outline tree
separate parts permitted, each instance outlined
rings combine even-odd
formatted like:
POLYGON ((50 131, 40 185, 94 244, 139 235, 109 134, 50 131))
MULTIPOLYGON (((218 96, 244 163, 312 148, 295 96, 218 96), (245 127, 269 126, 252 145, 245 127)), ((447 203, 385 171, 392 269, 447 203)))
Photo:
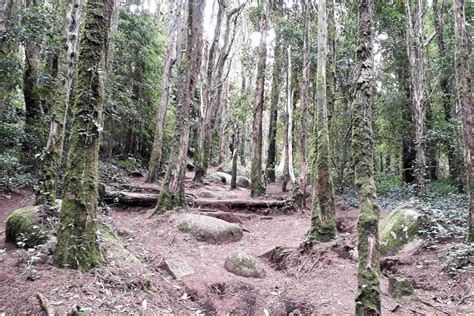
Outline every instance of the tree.
POLYGON ((407 54, 409 59, 411 86, 411 91, 414 113, 413 118, 415 122, 415 146, 416 158, 415 163, 416 191, 419 196, 424 196, 426 192, 426 160, 425 147, 426 119, 427 97, 427 75, 426 68, 427 64, 424 43, 424 31, 423 4, 423 0, 407 0, 405 4, 407 21, 406 30, 407 54))
POLYGON ((275 14, 274 13, 275 36, 274 59, 272 74, 272 80, 270 100, 270 117, 268 137, 268 146, 265 173, 267 182, 271 183, 276 181, 275 171, 276 161, 276 141, 277 129, 278 109, 278 105, 280 97, 280 91, 283 62, 283 44, 281 27, 279 24, 281 16, 281 8, 279 7, 279 3, 275 3, 272 9, 274 10, 275 14))
POLYGON ((251 197, 255 198, 264 195, 266 190, 262 177, 262 124, 264 100, 265 74, 266 66, 266 53, 267 55, 266 41, 268 25, 266 7, 267 5, 266 0, 263 0, 261 4, 260 21, 260 43, 258 55, 257 77, 253 124, 252 147, 251 176, 251 197))
POLYGON ((176 207, 185 205, 184 184, 191 120, 190 115, 197 81, 201 65, 201 58, 203 43, 203 13, 205 4, 205 0, 188 1, 188 17, 187 26, 188 32, 186 42, 186 51, 180 66, 178 73, 179 82, 178 91, 176 122, 174 133, 175 144, 172 149, 171 158, 155 210, 155 214, 161 214, 176 207))
POLYGON ((311 5, 309 1, 303 0, 304 21, 303 25, 304 33, 303 60, 303 68, 300 103, 301 107, 301 118, 300 125, 301 131, 299 139, 300 151, 300 170, 299 181, 294 197, 296 204, 304 208, 306 207, 306 197, 307 193, 306 190, 308 179, 307 145, 307 141, 308 116, 309 114, 308 107, 310 95, 309 96, 310 80, 310 67, 311 27, 310 13, 311 11, 311 5))
POLYGON ((462 112, 463 132, 466 156, 465 157, 466 165, 467 187, 469 195, 469 205, 468 209, 469 215, 469 222, 468 241, 474 242, 474 136, 473 134, 474 130, 473 107, 471 68, 470 70, 471 47, 469 44, 469 36, 468 27, 465 14, 465 9, 464 0, 454 0, 453 9, 455 16, 455 63, 456 77, 457 95, 459 106, 462 112))
POLYGON ((86 271, 103 261, 97 241, 98 172, 99 137, 102 129, 102 113, 104 102, 104 75, 107 69, 107 57, 112 14, 114 7, 114 0, 89 0, 86 5, 84 23, 79 46, 80 53, 78 63, 78 77, 76 87, 76 96, 73 108, 74 121, 71 133, 70 148, 67 165, 65 183, 65 192, 60 214, 60 225, 58 231, 58 239, 55 256, 55 262, 60 266, 86 271))
MULTIPOLYGON (((173 58, 173 51, 175 44, 177 47, 177 40, 179 39, 181 31, 181 23, 182 1, 178 0, 172 7, 170 15, 171 19, 170 27, 168 35, 168 44, 166 52, 165 63, 163 70, 161 92, 159 106, 157 111, 155 132, 151 155, 148 167, 147 182, 157 182, 158 174, 162 157, 163 135, 165 126, 166 114, 168 106, 171 72, 173 64, 175 64, 178 57, 173 58)), ((179 55, 180 51, 175 53, 179 55)))
POLYGON ((54 101, 50 110, 51 116, 48 139, 41 158, 42 162, 38 189, 36 193, 36 203, 51 206, 55 205, 56 199, 56 184, 63 151, 65 132, 65 127, 70 100, 77 53, 76 45, 79 37, 79 30, 83 0, 70 0, 68 7, 65 13, 63 37, 64 44, 58 58, 58 73, 55 84, 54 94, 54 101))
POLYGON ((378 231, 379 209, 376 203, 376 189, 374 179, 374 167, 373 150, 374 144, 372 124, 373 120, 374 70, 372 23, 373 16, 372 0, 359 0, 359 6, 358 10, 359 24, 357 56, 355 74, 355 97, 353 105, 353 111, 354 117, 353 124, 352 147, 355 171, 355 180, 359 195, 358 239, 359 266, 358 271, 358 294, 356 300, 356 315, 380 315, 381 311, 379 274, 380 276, 378 241, 378 231))
POLYGON ((317 136, 315 139, 317 143, 316 174, 313 176, 315 189, 314 192, 312 208, 311 227, 306 240, 310 245, 316 241, 324 242, 332 240, 336 237, 336 224, 335 201, 334 191, 330 167, 331 161, 328 121, 327 94, 326 74, 328 44, 327 40, 328 30, 326 0, 318 0, 318 54, 316 80, 316 90, 317 108, 315 112, 317 116, 317 136))

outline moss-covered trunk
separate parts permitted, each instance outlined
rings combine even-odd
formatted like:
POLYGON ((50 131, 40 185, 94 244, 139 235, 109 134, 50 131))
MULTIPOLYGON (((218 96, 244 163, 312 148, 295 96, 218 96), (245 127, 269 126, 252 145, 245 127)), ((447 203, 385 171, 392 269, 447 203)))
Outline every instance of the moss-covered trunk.
POLYGON ((172 67, 175 62, 177 57, 173 59, 173 53, 175 44, 181 30, 181 22, 182 0, 177 0, 171 12, 172 19, 168 35, 168 42, 165 62, 163 70, 161 92, 159 106, 157 110, 156 124, 155 129, 154 138, 148 169, 147 177, 146 181, 152 183, 158 180, 159 171, 162 158, 162 154, 163 138, 165 126, 166 114, 168 106, 171 73, 172 67))
POLYGON ((266 1, 263 0, 260 24, 260 30, 261 36, 258 57, 255 104, 254 109, 252 147, 251 176, 251 197, 256 198, 264 195, 266 190, 262 177, 262 125, 264 102, 265 71, 266 67, 266 56, 267 54, 266 41, 268 25, 266 7, 266 1))
POLYGON ((41 158, 42 162, 40 172, 40 177, 38 187, 36 194, 36 203, 52 206, 56 204, 56 184, 63 151, 65 131, 65 127, 69 105, 75 67, 77 52, 76 48, 78 39, 81 13, 84 0, 70 0, 65 15, 65 27, 63 37, 64 45, 58 59, 58 73, 55 84, 54 101, 50 110, 51 116, 48 139, 41 158))
POLYGON ((327 97, 327 85, 326 78, 328 43, 327 39, 328 31, 327 13, 326 0, 318 0, 318 52, 316 82, 317 100, 317 137, 314 137, 317 141, 316 172, 314 177, 315 181, 313 185, 315 187, 313 199, 312 210, 311 227, 306 240, 311 244, 316 241, 324 242, 332 240, 336 237, 336 227, 335 198, 330 166, 331 166, 331 155, 329 137, 327 97))
POLYGON ((309 114, 308 107, 309 102, 310 72, 310 63, 311 31, 311 21, 310 16, 311 8, 311 4, 305 0, 303 4, 304 16, 303 26, 304 32, 303 57, 303 68, 300 103, 301 109, 301 114, 299 142, 300 160, 299 159, 300 168, 300 172, 298 184, 294 193, 293 197, 296 205, 303 208, 306 208, 306 199, 307 193, 306 191, 308 179, 307 144, 307 138, 308 118, 309 114))
POLYGON ((357 57, 355 75, 355 97, 353 105, 354 119, 353 123, 352 148, 355 171, 355 179, 360 203, 358 223, 358 249, 359 257, 358 280, 358 294, 356 298, 356 315, 381 315, 380 288, 380 278, 378 229, 379 209, 376 203, 376 189, 373 176, 374 172, 373 145, 373 116, 374 70, 372 20, 372 0, 359 0, 359 7, 358 14, 359 20, 357 57))
POLYGON ((179 93, 177 103, 176 125, 174 132, 174 139, 175 143, 171 151, 170 161, 167 171, 155 210, 155 214, 161 214, 176 207, 185 205, 184 184, 191 120, 190 115, 197 81, 201 65, 203 41, 203 15, 205 0, 188 1, 188 27, 186 51, 179 68, 178 79, 179 77, 178 89, 179 93))
POLYGON ((468 218, 469 222, 468 239, 469 242, 474 242, 474 134, 474 128, 472 86, 472 76, 470 67, 471 49, 469 42, 469 38, 468 25, 466 20, 464 0, 454 0, 455 28, 455 59, 456 81, 458 101, 462 112, 463 133, 464 139, 466 158, 467 189, 469 194, 468 218))
POLYGON ((275 166, 276 168, 276 150, 277 152, 276 143, 277 128, 278 112, 278 107, 280 96, 281 80, 284 54, 283 53, 283 43, 281 31, 277 26, 275 30, 276 35, 275 40, 274 57, 274 61, 272 73, 272 80, 270 100, 270 116, 268 138, 268 146, 265 173, 267 182, 272 183, 276 181, 275 166))
POLYGON ((104 102, 104 75, 107 69, 107 57, 111 19, 115 0, 89 0, 86 5, 84 23, 79 46, 80 53, 78 63, 78 78, 75 93, 75 100, 73 108, 74 121, 71 133, 70 148, 67 165, 65 184, 65 192, 60 217, 60 226, 58 232, 58 241, 55 256, 55 261, 59 266, 72 268, 86 271, 103 261, 97 242, 98 171, 99 136, 102 129, 102 113, 104 102))

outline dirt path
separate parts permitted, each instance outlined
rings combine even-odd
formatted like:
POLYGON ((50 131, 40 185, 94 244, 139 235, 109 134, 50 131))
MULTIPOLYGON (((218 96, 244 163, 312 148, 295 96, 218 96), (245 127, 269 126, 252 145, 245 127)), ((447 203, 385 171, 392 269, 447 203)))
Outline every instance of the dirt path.
MULTIPOLYGON (((176 227, 176 220, 184 213, 175 211, 159 217, 150 217, 151 210, 137 207, 125 208, 115 206, 110 208, 109 215, 116 230, 127 233, 121 238, 131 252, 137 256, 151 274, 151 289, 141 288, 126 282, 130 276, 127 271, 118 276, 121 282, 109 283, 102 273, 92 272, 84 274, 54 267, 51 255, 32 260, 35 254, 17 250, 0 239, 0 314, 38 314, 42 311, 36 295, 38 291, 49 299, 56 311, 63 313, 73 311, 77 305, 96 314, 116 312, 129 313, 192 315, 199 310, 210 315, 236 314, 241 315, 285 315, 289 313, 312 314, 349 315, 353 314, 356 289, 357 262, 352 251, 347 258, 332 250, 304 257, 296 257, 290 268, 277 270, 265 259, 261 259, 265 266, 266 276, 262 279, 239 277, 224 270, 224 262, 227 255, 234 250, 243 250, 258 257, 277 246, 298 247, 308 230, 310 219, 308 212, 304 213, 258 215, 246 212, 243 222, 244 237, 238 242, 221 245, 207 244, 179 231, 176 227), (181 259, 192 266, 194 273, 180 281, 174 280, 158 266, 167 258, 181 259)), ((440 275, 439 265, 434 264, 444 255, 441 248, 436 251, 420 253, 418 257, 406 261, 402 269, 406 275, 411 277, 414 284, 423 284, 416 289, 417 295, 429 304, 408 300, 399 303, 387 294, 387 279, 382 275, 383 313, 403 315, 411 314, 444 315, 444 311, 456 315, 474 313, 474 308, 464 303, 456 306, 436 301, 450 286, 453 292, 457 286, 468 286, 473 283, 465 277, 454 287, 447 284, 447 275, 440 275), (428 262, 422 273, 415 267, 421 262, 428 262)), ((188 181, 188 193, 197 196, 203 191, 209 191, 217 198, 240 198, 249 196, 246 188, 228 192, 226 185, 210 181, 203 186, 196 186, 188 181)), ((357 214, 355 209, 340 205, 338 211, 339 222, 345 225, 347 232, 339 234, 347 244, 354 248, 356 238, 354 228, 357 214)), ((0 197, 0 233, 4 235, 4 221, 8 213, 20 206, 31 203, 31 193, 25 192, 8 199, 0 197)), ((273 185, 269 190, 272 197, 282 197, 278 185, 273 185)), ((203 213, 201 209, 189 209, 185 212, 203 213)), ((135 179, 134 184, 139 186, 141 179, 135 179)))

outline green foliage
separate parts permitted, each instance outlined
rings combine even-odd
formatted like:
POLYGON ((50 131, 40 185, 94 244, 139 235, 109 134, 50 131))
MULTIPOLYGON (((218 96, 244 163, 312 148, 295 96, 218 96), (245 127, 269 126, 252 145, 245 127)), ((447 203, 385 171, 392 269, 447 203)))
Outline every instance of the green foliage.
MULTIPOLYGON (((121 8, 119 24, 114 38, 111 70, 108 80, 108 95, 106 103, 105 120, 105 135, 102 147, 105 152, 112 152, 116 155, 131 155, 135 157, 147 158, 149 154, 153 140, 156 112, 159 102, 166 30, 154 15, 146 11, 134 12, 127 7, 121 8)), ((173 104, 172 97, 169 102, 173 104)), ((165 142, 169 138, 165 137, 165 142)))
POLYGON ((378 174, 375 178, 377 190, 378 193, 390 193, 399 192, 402 185, 402 179, 400 175, 378 174))

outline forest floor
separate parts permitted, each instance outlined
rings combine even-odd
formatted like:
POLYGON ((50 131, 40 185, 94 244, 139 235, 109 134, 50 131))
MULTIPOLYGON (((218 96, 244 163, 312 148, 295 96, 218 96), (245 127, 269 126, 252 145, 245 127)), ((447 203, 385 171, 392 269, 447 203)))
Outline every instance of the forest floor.
MULTIPOLYGON (((283 264, 271 263, 265 254, 279 246, 298 249, 310 225, 310 211, 261 210, 257 212, 246 210, 234 211, 239 217, 244 234, 240 241, 222 244, 211 244, 200 241, 178 230, 176 222, 185 212, 200 214, 211 211, 189 207, 187 210, 173 211, 161 216, 153 216, 151 207, 126 207, 110 204, 105 215, 126 246, 144 265, 139 268, 116 268, 104 266, 83 274, 76 271, 56 268, 52 262, 52 255, 40 249, 18 250, 14 245, 5 243, 4 238, 0 239, 0 315, 33 314, 44 313, 37 294, 44 296, 56 313, 61 314, 83 311, 93 314, 116 313, 134 314, 217 315, 323 315, 352 315, 354 310, 357 285, 356 223, 358 210, 339 200, 337 210, 339 232, 338 242, 327 245, 316 245, 311 253, 292 252, 283 264), (261 259, 266 273, 264 278, 250 278, 234 275, 224 268, 224 260, 233 250, 241 250, 261 259), (184 261, 190 265, 194 273, 176 281, 161 267, 163 261, 170 258, 184 261), (146 285, 141 281, 145 272, 148 280, 146 285)), ((396 272, 408 278, 415 288, 416 298, 394 299, 388 293, 388 280, 385 270, 381 277, 383 314, 411 315, 474 315, 473 270, 462 271, 454 277, 447 273, 445 263, 448 250, 459 241, 448 241, 428 247, 419 247, 414 251, 398 253, 395 262, 396 272)), ((208 195, 216 199, 249 200, 249 190, 241 188, 230 191, 227 185, 207 178, 203 185, 193 184, 189 172, 186 183, 186 193, 192 197, 208 195)), ((0 195, 0 235, 5 235, 5 219, 12 210, 33 203, 32 193, 27 190, 9 195, 0 195)), ((143 178, 137 177, 129 185, 137 190, 156 191, 160 186, 143 185, 143 178)), ((271 184, 268 189, 267 198, 283 198, 279 184, 271 184)), ((388 270, 395 271, 393 265, 388 270)))

